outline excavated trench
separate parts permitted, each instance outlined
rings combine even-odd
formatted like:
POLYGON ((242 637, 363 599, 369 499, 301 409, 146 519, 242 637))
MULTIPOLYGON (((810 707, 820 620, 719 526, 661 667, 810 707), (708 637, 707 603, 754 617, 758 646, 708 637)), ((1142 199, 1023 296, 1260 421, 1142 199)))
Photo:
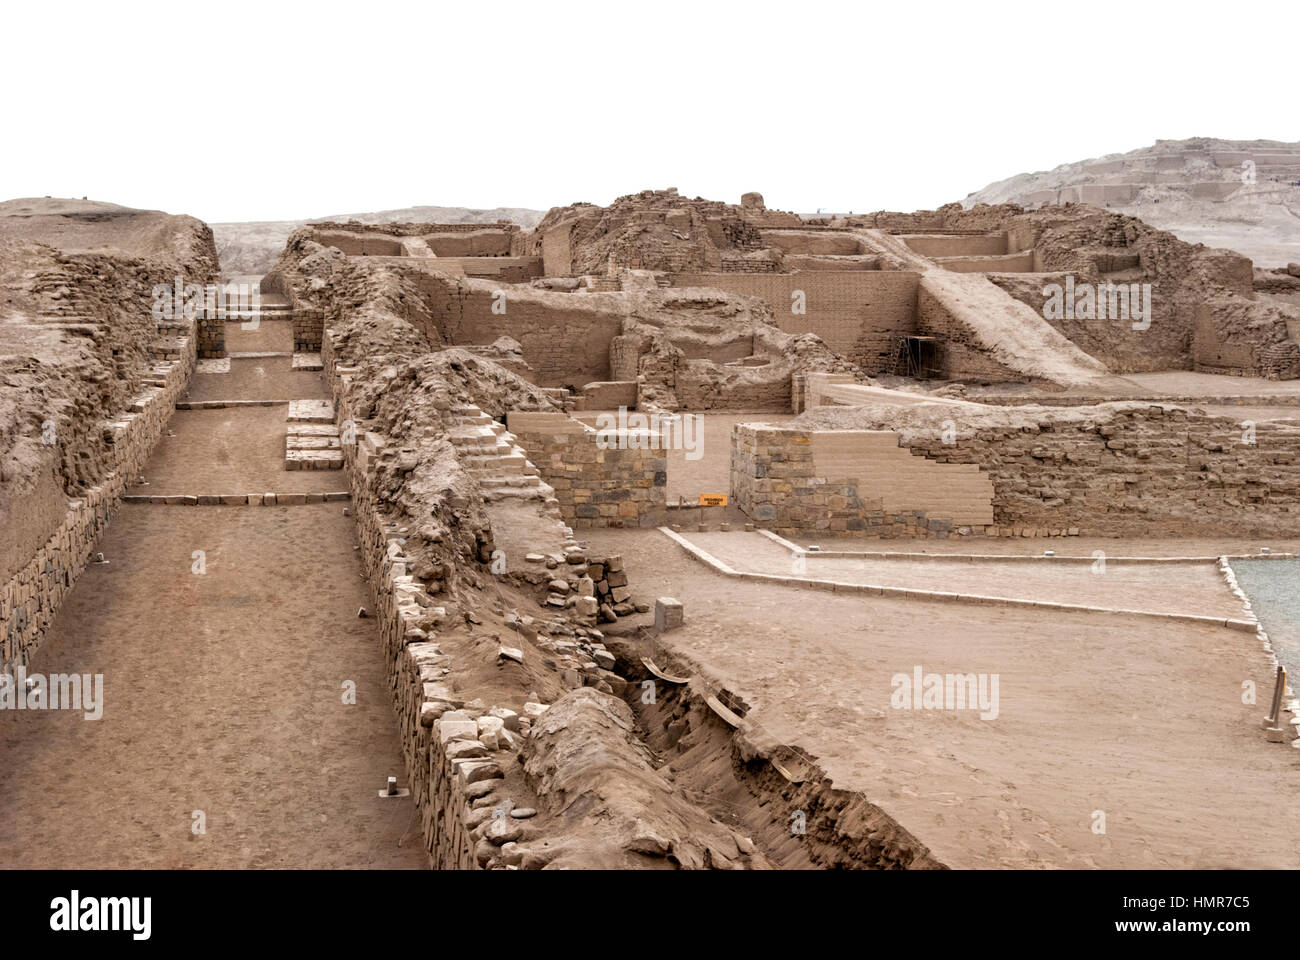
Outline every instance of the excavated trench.
POLYGON ((671 657, 656 643, 652 630, 641 627, 625 632, 606 630, 606 645, 617 660, 617 671, 629 681, 623 698, 636 715, 637 733, 661 763, 660 774, 689 800, 740 835, 748 837, 773 866, 783 869, 945 869, 922 843, 860 793, 835 789, 812 757, 797 748, 777 742, 745 717, 749 706, 725 688, 711 686, 704 677, 687 677, 673 669, 671 657), (654 650, 654 673, 643 659, 646 650, 654 650))

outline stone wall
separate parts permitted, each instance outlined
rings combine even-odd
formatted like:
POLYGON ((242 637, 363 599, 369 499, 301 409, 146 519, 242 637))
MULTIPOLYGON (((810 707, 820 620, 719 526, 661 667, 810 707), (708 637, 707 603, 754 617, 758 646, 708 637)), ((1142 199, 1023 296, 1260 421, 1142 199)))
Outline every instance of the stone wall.
POLYGON ((988 473, 995 489, 994 506, 999 535, 1059 535, 1075 529, 1085 535, 1117 536, 1300 535, 1300 428, 1284 422, 1260 422, 1254 426, 1254 443, 1242 442, 1250 436, 1245 422, 1178 408, 1114 402, 1090 411, 1053 412, 1028 423, 964 431, 958 416, 956 443, 946 445, 931 431, 905 440, 910 451, 944 462, 977 464, 988 473))
POLYGON ((60 524, 33 556, 5 581, 0 596, 0 672, 12 672, 18 665, 30 662, 60 606, 89 561, 93 550, 126 489, 133 484, 150 456, 194 370, 197 352, 193 323, 180 358, 165 365, 155 385, 145 386, 126 411, 101 425, 108 443, 107 464, 109 471, 100 482, 69 501, 60 524))
POLYGON ((992 487, 983 471, 966 465, 942 465, 899 449, 899 436, 889 431, 812 431, 746 422, 733 427, 731 454, 731 494, 737 507, 754 521, 783 534, 817 531, 850 538, 945 537, 952 535, 983 535, 992 520, 992 487))
POLYGON ((604 527, 652 527, 662 524, 666 516, 667 463, 664 449, 651 449, 663 443, 659 434, 650 431, 614 430, 598 431, 561 413, 512 412, 508 414, 507 425, 555 493, 564 521, 575 528, 604 527))
MULTIPOLYGON (((354 508, 362 563, 373 592, 381 649, 393 698, 409 785, 420 819, 425 850, 434 869, 475 869, 474 842, 463 819, 471 770, 458 769, 445 751, 432 711, 425 709, 426 702, 444 704, 443 713, 461 705, 441 682, 448 660, 428 634, 446 620, 446 607, 435 605, 420 582, 407 572, 400 531, 381 511, 382 501, 374 487, 374 466, 386 451, 384 437, 364 432, 355 443, 344 444, 345 466, 354 508)), ((342 422, 361 422, 327 338, 321 348, 324 367, 342 422)))
POLYGON ((802 429, 894 429, 909 452, 940 463, 977 466, 993 485, 993 521, 985 534, 1026 537, 1085 535, 1126 537, 1263 536, 1282 537, 1300 535, 1300 427, 1286 421, 1253 421, 1208 415, 1176 405, 1126 401, 1079 407, 896 406, 820 407, 803 415, 802 429))

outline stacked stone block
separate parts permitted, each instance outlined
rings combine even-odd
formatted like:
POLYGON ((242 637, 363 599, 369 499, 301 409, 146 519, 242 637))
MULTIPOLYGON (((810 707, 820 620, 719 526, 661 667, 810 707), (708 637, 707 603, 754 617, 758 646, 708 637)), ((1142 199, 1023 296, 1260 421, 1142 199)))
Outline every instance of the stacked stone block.
POLYGON ((667 462, 660 435, 651 431, 616 430, 598 431, 561 413, 513 412, 508 415, 508 425, 554 492, 563 519, 575 528, 608 527, 652 527, 663 523, 666 513, 667 462))
MULTIPOLYGON (((885 491, 872 489, 881 485, 856 475, 865 471, 838 465, 831 467, 832 477, 817 463, 815 437, 807 431, 770 427, 760 424, 736 424, 732 437, 731 491, 735 504, 752 520, 785 535, 811 531, 852 538, 889 538, 904 537, 944 539, 951 535, 984 535, 986 525, 970 522, 971 502, 954 500, 953 509, 928 511, 888 502, 885 491)), ((936 488, 969 481, 969 477, 949 477, 933 464, 936 488)), ((907 495, 890 491, 892 497, 907 495)), ((920 482, 912 477, 909 486, 920 482)))

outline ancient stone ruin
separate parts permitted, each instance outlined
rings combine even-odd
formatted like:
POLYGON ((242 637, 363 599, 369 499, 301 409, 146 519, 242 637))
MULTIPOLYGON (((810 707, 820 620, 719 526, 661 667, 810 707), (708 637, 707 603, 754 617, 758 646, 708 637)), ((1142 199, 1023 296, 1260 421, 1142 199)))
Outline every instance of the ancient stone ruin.
POLYGON ((53 866, 728 869, 1300 865, 1285 828, 1300 779, 1300 708, 1279 669, 1291 663, 1252 611, 1242 569, 1300 554, 1300 277, 1195 244, 1074 196, 1030 210, 1012 203, 823 218, 770 209, 755 191, 730 204, 662 189, 550 209, 538 224, 317 222, 297 229, 265 276, 223 276, 211 230, 198 220, 99 204, 32 201, 0 218, 0 651, 3 661, 0 865, 53 866), (50 813, 51 770, 75 769, 85 782, 50 813), (103 820, 90 847, 77 833, 103 820))

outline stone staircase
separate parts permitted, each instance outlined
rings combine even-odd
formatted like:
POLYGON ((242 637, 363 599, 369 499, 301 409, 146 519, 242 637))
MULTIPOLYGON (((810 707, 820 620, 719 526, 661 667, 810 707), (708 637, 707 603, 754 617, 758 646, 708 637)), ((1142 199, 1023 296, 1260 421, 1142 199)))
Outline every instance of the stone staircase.
POLYGON ((538 469, 527 457, 526 451, 516 443, 514 435, 507 431, 505 425, 494 420, 472 404, 452 407, 449 438, 463 467, 478 481, 484 500, 489 503, 503 499, 538 500, 559 517, 559 507, 552 487, 542 480, 538 469))
POLYGON ((332 402, 327 400, 296 400, 289 403, 286 418, 286 443, 284 470, 339 470, 344 466, 339 427, 334 422, 335 415, 332 402))

